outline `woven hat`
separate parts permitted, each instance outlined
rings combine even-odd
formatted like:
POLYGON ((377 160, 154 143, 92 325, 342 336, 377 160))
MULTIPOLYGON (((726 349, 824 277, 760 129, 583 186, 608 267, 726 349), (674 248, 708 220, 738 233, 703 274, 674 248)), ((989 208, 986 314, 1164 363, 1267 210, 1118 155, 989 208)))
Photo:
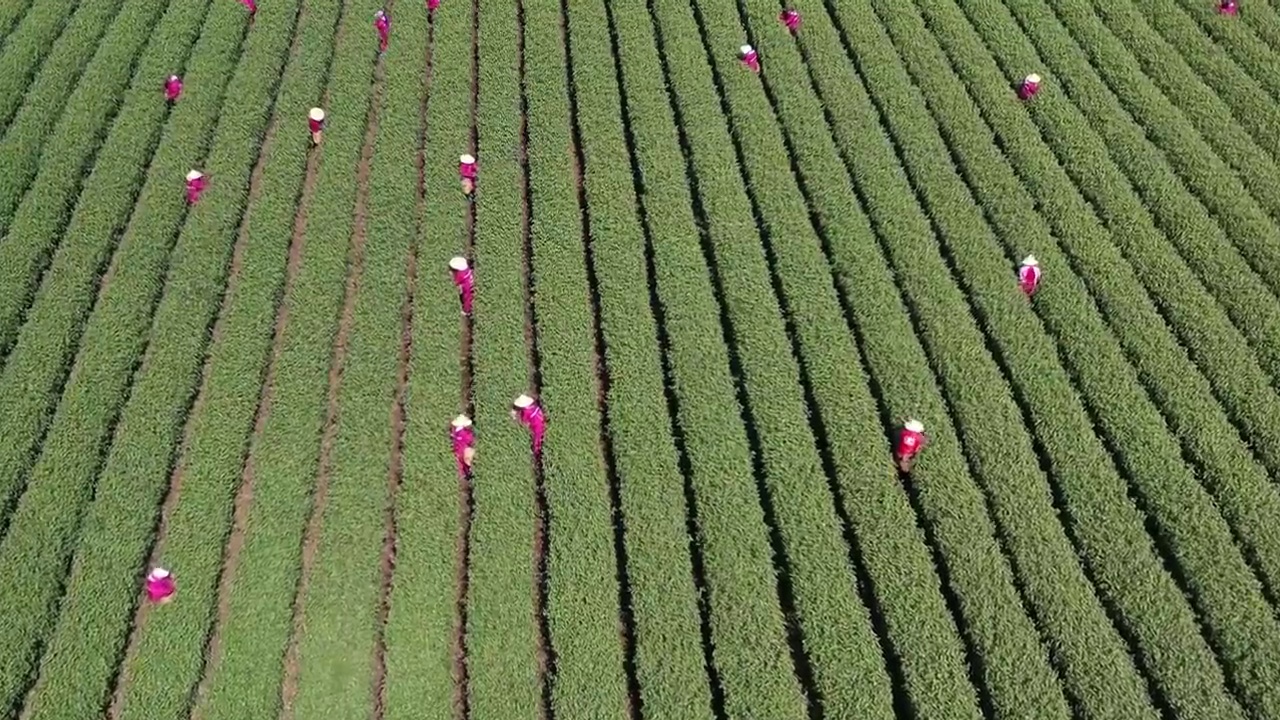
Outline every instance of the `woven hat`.
POLYGON ((753 52, 753 47, 749 44, 745 44, 740 47, 740 52, 743 56, 753 52))
POLYGON ((160 567, 156 567, 151 570, 148 576, 148 580, 162 580, 167 578, 171 575, 169 571, 160 567))
POLYGON ((456 428, 463 428, 470 427, 472 423, 471 419, 463 413, 454 418, 451 425, 456 428))
POLYGON ((318 107, 315 107, 310 110, 308 115, 309 119, 319 122, 324 120, 325 116, 324 110, 318 107))
POLYGON ((463 256, 455 256, 449 262, 449 266, 452 270, 461 271, 468 269, 468 262, 463 256))
POLYGON ((533 400, 530 396, 523 394, 514 399, 513 405, 518 408, 527 408, 533 404, 533 400))
POLYGON ((186 176, 186 180, 190 181, 202 178, 204 174, 199 171, 192 169, 186 176))
POLYGON ((1031 266, 1038 266, 1038 262, 1033 255, 1028 255, 1023 261, 1022 265, 1031 266))
POLYGON ((1041 76, 1033 73, 1025 77, 1026 82, 1033 83, 1039 83, 1041 80, 1041 76))
POLYGON ((169 81, 180 80, 179 76, 175 74, 171 74, 167 79, 169 81))
POLYGON ((460 156, 460 162, 463 164, 475 164, 475 159, 472 155, 468 154, 464 154, 460 156))
POLYGON ((923 424, 919 421, 915 419, 910 419, 904 424, 904 428, 909 431, 917 433, 921 433, 925 430, 923 424))

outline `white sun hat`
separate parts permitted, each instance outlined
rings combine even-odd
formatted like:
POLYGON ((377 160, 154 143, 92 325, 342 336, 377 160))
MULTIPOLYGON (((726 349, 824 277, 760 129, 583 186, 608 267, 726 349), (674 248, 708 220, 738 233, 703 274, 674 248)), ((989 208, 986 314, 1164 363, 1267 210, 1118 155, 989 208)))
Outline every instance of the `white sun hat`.
POLYGON ((162 580, 167 578, 171 575, 169 571, 160 567, 156 567, 151 570, 148 576, 148 580, 162 580))
POLYGON ((1023 261, 1022 265, 1031 266, 1037 266, 1038 262, 1033 255, 1028 255, 1023 261))
POLYGON ((324 120, 325 116, 324 110, 318 107, 315 107, 310 110, 308 115, 309 119, 319 122, 324 120))
POLYGON ((924 427, 921 422, 915 419, 909 419, 904 425, 905 429, 912 432, 921 433, 924 431, 924 427))
POLYGON ((464 164, 475 164, 475 159, 472 155, 468 154, 464 154, 460 156, 460 162, 464 164))
POLYGON ((176 74, 171 74, 168 78, 169 81, 176 80, 180 80, 180 77, 176 74))
POLYGON ((1041 80, 1041 76, 1033 73, 1026 76, 1025 81, 1031 83, 1039 83, 1041 80))
POLYGON ((747 55, 753 51, 753 47, 749 44, 745 44, 740 47, 740 53, 743 55, 747 55))
POLYGON ((454 418, 451 424, 453 427, 460 428, 470 427, 472 423, 471 419, 466 414, 461 414, 454 418))
POLYGON ((468 269, 468 263, 464 256, 454 256, 449 262, 449 266, 452 270, 461 271, 468 269))
POLYGON ((533 399, 529 396, 521 393, 513 402, 514 406, 518 408, 525 408, 531 406, 533 403, 533 399))
POLYGON ((203 177, 203 173, 197 170, 193 169, 186 174, 186 180, 190 181, 198 179, 203 177))

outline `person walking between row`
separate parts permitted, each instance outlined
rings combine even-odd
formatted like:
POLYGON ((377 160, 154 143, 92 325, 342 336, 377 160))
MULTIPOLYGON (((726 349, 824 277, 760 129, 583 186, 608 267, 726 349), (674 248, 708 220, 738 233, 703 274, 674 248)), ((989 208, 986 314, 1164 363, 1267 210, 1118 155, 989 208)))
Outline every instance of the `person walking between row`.
POLYGON ((474 292, 474 274, 465 257, 458 256, 452 258, 449 262, 450 271, 454 283, 457 287, 461 298, 462 314, 470 315, 472 308, 472 303, 474 292))
POLYGON ((542 444, 545 433, 545 417, 543 409, 529 395, 521 394, 513 402, 512 416, 522 425, 529 429, 532 437, 532 445, 535 459, 540 458, 542 444))
POLYGON ((464 194, 470 198, 473 194, 476 186, 478 175, 478 170, 475 158, 469 154, 460 155, 459 165, 458 170, 464 194))
POLYGON ((453 451, 460 476, 465 478, 469 475, 475 454, 475 437, 470 418, 464 414, 456 416, 451 423, 450 436, 453 451))
POLYGON ((317 106, 310 109, 308 116, 308 122, 314 147, 321 144, 325 118, 325 111, 317 106))
POLYGON ((927 444, 928 440, 922 423, 915 419, 908 419, 900 432, 895 450, 895 459, 900 471, 904 473, 910 473, 916 456, 927 444))
POLYGON ((741 61, 752 73, 760 73, 760 67, 758 54, 754 48, 749 44, 745 44, 740 47, 740 57, 741 61))
POLYGON ((183 88, 183 84, 181 78, 177 75, 170 75, 166 80, 164 87, 165 96, 167 102, 172 103, 176 101, 181 95, 183 88))
POLYGON ((201 171, 192 169, 186 176, 186 195, 188 204, 195 204, 200 199, 201 195, 207 187, 207 180, 201 171))
POLYGON ((1023 260, 1018 272, 1019 284, 1021 289, 1026 295, 1031 296, 1037 289, 1042 276, 1042 272, 1036 259, 1033 255, 1029 255, 1023 260))
POLYGON ((163 604, 169 602, 176 592, 176 584, 170 572, 164 568, 156 567, 149 572, 145 584, 145 590, 148 600, 154 603, 163 604))
POLYGON ((789 32, 793 35, 797 33, 801 23, 801 18, 799 13, 795 9, 788 7, 780 14, 779 19, 787 28, 789 32))
POLYGON ((379 52, 383 54, 387 49, 390 25, 390 19, 388 14, 384 10, 380 10, 375 13, 374 20, 374 26, 379 38, 379 52))

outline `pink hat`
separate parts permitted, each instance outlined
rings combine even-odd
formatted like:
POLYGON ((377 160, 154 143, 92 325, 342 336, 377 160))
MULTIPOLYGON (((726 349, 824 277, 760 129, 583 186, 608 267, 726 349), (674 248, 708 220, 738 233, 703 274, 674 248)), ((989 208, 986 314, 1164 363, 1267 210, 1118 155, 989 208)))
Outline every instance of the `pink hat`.
POLYGON ((460 162, 463 164, 475 164, 475 159, 472 155, 468 154, 464 154, 460 156, 460 162))
POLYGON ((1035 84, 1041 82, 1041 76, 1033 73, 1026 76, 1025 81, 1031 83, 1035 84))
POLYGON ((197 170, 193 169, 186 174, 186 180, 190 181, 199 179, 203 177, 203 173, 197 170))
POLYGON ((471 419, 463 413, 454 418, 451 425, 456 428, 461 428, 470 427, 472 423, 471 419))
POLYGON ((319 122, 324 120, 325 116, 324 110, 318 107, 315 107, 310 110, 308 115, 309 119, 319 122))
POLYGON ((468 263, 464 256, 454 256, 449 262, 449 266, 452 270, 461 271, 468 269, 468 263))
POLYGON ((1033 255, 1029 255, 1023 260, 1022 264, 1028 266, 1038 266, 1038 262, 1033 255))
POLYGON ((921 433, 925 430, 923 424, 919 421, 915 419, 910 419, 904 424, 904 428, 909 431, 917 433, 921 433))
POLYGON ((152 581, 165 579, 170 576, 170 572, 164 568, 156 567, 151 570, 148 575, 148 580, 152 581))
POLYGON ((533 403, 533 399, 529 396, 521 393, 513 402, 514 406, 518 408, 525 408, 531 406, 533 403))

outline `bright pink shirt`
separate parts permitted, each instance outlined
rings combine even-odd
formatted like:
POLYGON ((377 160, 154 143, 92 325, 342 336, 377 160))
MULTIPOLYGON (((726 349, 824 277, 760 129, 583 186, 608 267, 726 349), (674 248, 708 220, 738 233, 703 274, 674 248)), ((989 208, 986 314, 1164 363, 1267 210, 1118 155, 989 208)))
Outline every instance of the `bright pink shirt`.
POLYGON ((170 77, 165 84, 165 90, 167 101, 173 101, 179 98, 183 88, 182 81, 176 77, 170 77))
POLYGON ((1038 266, 1024 265, 1019 268, 1019 281, 1022 288, 1027 294, 1031 294, 1037 289, 1041 276, 1041 271, 1038 266))
POLYGON ((903 457, 912 457, 922 449, 926 441, 924 435, 904 428, 901 432, 897 446, 897 454, 903 457))
POLYGON ((176 591, 176 584, 171 575, 164 578, 147 580, 145 589, 149 600, 153 602, 159 602, 173 595, 176 591))
POLYGON ((459 173, 461 177, 466 179, 475 180, 477 176, 477 167, 476 163, 459 163, 459 173))
POLYGON ((787 26, 789 30, 794 31, 800 26, 800 16, 798 12, 794 10, 784 10, 779 17, 782 22, 787 26))
POLYGON ((308 118, 309 126, 312 133, 320 132, 323 127, 323 120, 318 121, 310 118, 308 118))

